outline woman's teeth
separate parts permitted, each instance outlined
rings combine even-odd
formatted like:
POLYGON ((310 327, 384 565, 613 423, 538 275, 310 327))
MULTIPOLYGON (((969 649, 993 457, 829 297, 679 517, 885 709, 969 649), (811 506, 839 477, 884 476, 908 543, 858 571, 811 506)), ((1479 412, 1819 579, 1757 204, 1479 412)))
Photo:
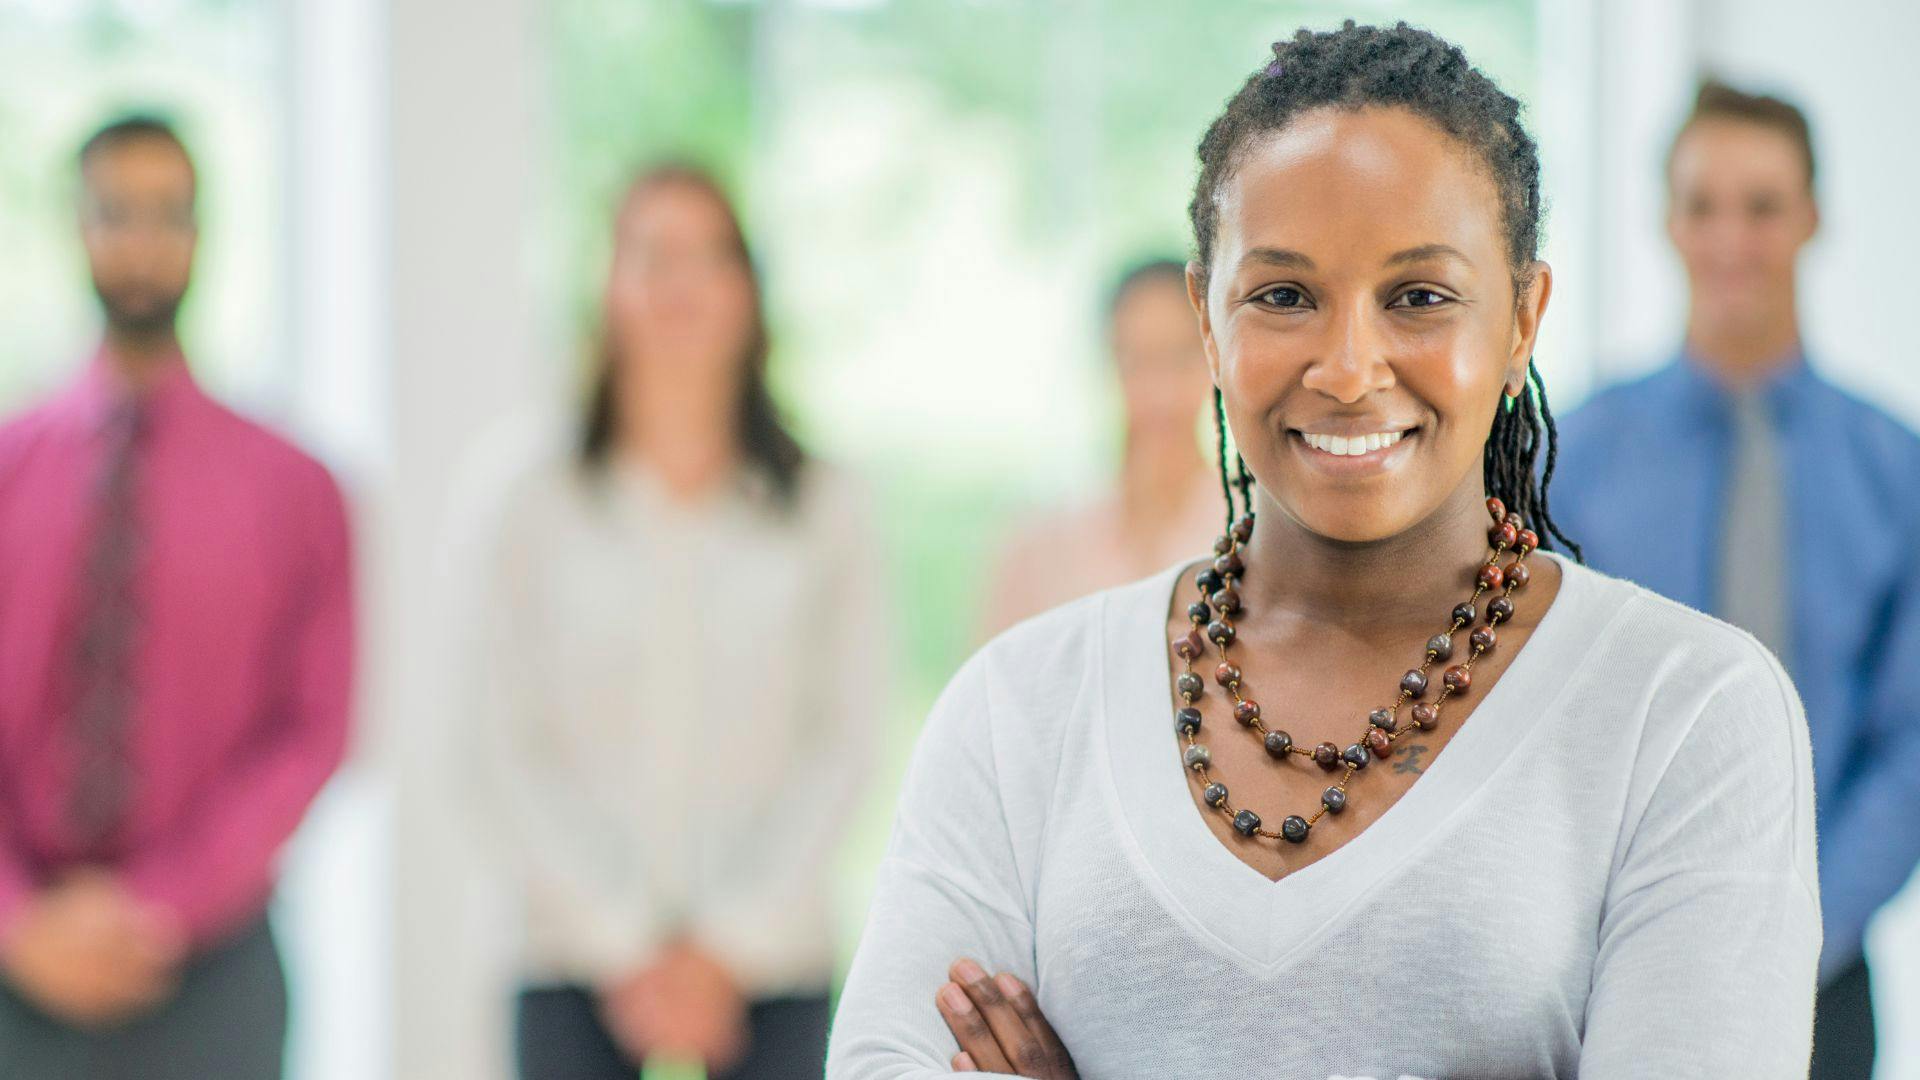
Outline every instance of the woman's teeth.
POLYGON ((1393 446, 1404 436, 1405 431, 1393 431, 1348 437, 1301 432, 1303 439, 1311 447, 1338 456, 1358 456, 1393 446))

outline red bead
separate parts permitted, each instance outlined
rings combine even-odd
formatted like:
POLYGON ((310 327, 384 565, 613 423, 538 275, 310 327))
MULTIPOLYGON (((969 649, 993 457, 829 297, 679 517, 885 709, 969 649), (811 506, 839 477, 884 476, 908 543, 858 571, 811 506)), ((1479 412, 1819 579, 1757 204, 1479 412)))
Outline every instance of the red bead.
POLYGON ((1470 637, 1471 644, 1481 652, 1491 651, 1495 646, 1497 640, 1495 632, 1491 627, 1483 626, 1473 631, 1470 637))
POLYGON ((1471 679, 1469 671, 1464 667, 1456 665, 1448 668, 1443 675, 1443 683, 1451 691, 1458 693, 1466 691, 1471 686, 1471 679))
POLYGON ((1496 497, 1489 497, 1486 501, 1486 507, 1493 520, 1498 522, 1506 515, 1506 509, 1503 502, 1496 497))
POLYGON ((1231 536, 1240 543, 1245 543, 1249 541, 1252 533, 1255 521, 1254 516, 1249 513, 1236 520, 1231 527, 1230 532, 1231 536))
POLYGON ((1488 564, 1482 566, 1478 575, 1478 582, 1484 588, 1490 591, 1499 589, 1503 581, 1503 573, 1497 565, 1488 564))
POLYGON ((1523 528, 1519 530, 1518 547, 1520 551, 1530 551, 1538 548, 1539 542, 1539 537, 1533 530, 1523 528))
POLYGON ((1524 530, 1526 526, 1524 519, 1517 514, 1509 514, 1505 519, 1506 523, 1510 523, 1518 530, 1524 530))
POLYGON ((1511 548, 1518 540, 1518 530, 1509 522, 1504 522, 1492 527, 1488 533, 1490 545, 1511 548))
POLYGON ((1505 576, 1508 583, 1515 589, 1523 588, 1530 580, 1530 570, 1524 563, 1517 561, 1505 568, 1505 576))
POLYGON ((1338 767, 1341 761, 1339 748, 1329 742, 1322 742, 1316 746, 1312 754, 1313 760, 1325 770, 1332 771, 1338 767))
POLYGON ((1214 605, 1223 613, 1230 615, 1237 614, 1241 609, 1242 604, 1240 595, 1235 588, 1228 586, 1215 593, 1211 598, 1214 605))
POLYGON ((1230 688, 1239 683, 1242 675, 1236 665, 1222 661, 1216 668, 1214 675, 1217 683, 1223 687, 1230 688))
POLYGON ((1173 639, 1173 650, 1177 656, 1184 660, 1194 660, 1205 653, 1205 642, 1197 628, 1189 630, 1186 634, 1173 639))
POLYGON ((1438 709, 1430 703, 1422 703, 1414 706, 1411 714, 1414 723, 1420 730, 1431 730, 1438 724, 1438 709))
POLYGON ((1392 741, 1383 730, 1376 728, 1367 733, 1365 741, 1368 748, 1377 758, 1386 758, 1392 753, 1392 741))
POLYGON ((1234 712, 1236 720, 1242 724, 1250 726, 1260 718, 1261 712, 1260 706, 1256 702, 1249 700, 1243 700, 1236 704, 1234 712))

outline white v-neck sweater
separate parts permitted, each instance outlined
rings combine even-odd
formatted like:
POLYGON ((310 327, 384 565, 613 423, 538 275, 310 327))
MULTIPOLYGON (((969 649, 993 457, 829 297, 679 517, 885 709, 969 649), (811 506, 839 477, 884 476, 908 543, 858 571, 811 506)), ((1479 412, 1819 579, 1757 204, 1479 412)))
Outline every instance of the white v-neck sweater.
POLYGON ((1542 552, 1563 566, 1564 584, 1533 635, 1421 778, 1369 828, 1323 859, 1274 883, 1235 858, 1208 829, 1189 791, 1174 731, 1164 621, 1177 570, 1059 608, 999 636, 960 671, 935 707, 915 752, 868 923, 839 1006, 826 1073, 831 1080, 875 1080, 945 1074, 956 1045, 933 1004, 950 961, 964 954, 1025 979, 1087 1078, 1805 1077, 1820 933, 1809 742, 1799 699, 1777 661, 1747 634, 1639 587, 1542 552))

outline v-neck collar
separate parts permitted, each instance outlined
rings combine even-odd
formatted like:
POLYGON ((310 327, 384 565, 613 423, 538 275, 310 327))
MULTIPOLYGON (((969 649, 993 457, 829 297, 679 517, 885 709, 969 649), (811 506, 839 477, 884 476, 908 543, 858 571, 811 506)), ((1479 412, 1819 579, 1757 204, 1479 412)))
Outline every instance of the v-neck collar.
POLYGON ((1144 882, 1203 941, 1257 975, 1270 975, 1322 936, 1348 907, 1365 895, 1402 861, 1420 851, 1447 819, 1464 808, 1550 708, 1572 671, 1552 661, 1591 628, 1579 614, 1598 588, 1590 571, 1551 551, 1539 551, 1562 566, 1562 587, 1532 634, 1440 754, 1402 797, 1369 826, 1334 852, 1275 881, 1236 858, 1208 828, 1188 788, 1172 719, 1173 701, 1164 631, 1169 601, 1186 564, 1178 565, 1132 587, 1109 595, 1102 636, 1102 686, 1107 791, 1119 837, 1144 882))

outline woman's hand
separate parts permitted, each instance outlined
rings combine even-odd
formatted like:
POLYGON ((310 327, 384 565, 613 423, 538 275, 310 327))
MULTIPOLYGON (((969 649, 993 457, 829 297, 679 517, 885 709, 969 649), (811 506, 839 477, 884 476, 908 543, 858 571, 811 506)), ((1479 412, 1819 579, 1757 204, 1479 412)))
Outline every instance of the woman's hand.
POLYGON ((1075 1080, 1077 1073, 1067 1050, 1039 1008, 1031 990, 1012 975, 1005 972, 991 978, 974 960, 962 958, 949 967, 950 980, 935 994, 938 1009, 960 1046, 950 1065, 957 1072, 986 1071, 1053 1080, 1075 1080))

